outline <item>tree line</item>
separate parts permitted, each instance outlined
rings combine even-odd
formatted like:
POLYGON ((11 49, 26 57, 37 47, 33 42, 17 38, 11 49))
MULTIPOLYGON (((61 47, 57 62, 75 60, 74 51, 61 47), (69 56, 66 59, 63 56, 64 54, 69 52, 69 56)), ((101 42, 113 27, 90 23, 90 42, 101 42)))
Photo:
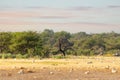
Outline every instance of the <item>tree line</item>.
POLYGON ((74 33, 73 34, 65 31, 58 32, 54 32, 53 30, 46 29, 42 32, 31 31, 17 32, 0 32, 0 54, 8 54, 8 53, 12 55, 20 54, 22 55, 26 55, 30 57, 32 57, 36 56, 44 58, 45 57, 51 57, 51 56, 63 53, 65 57, 66 53, 68 55, 79 55, 77 56, 83 55, 87 56, 96 55, 100 55, 111 54, 111 55, 117 52, 119 52, 120 48, 120 34, 118 33, 113 32, 107 33, 101 33, 87 34, 86 32, 82 32, 74 33))

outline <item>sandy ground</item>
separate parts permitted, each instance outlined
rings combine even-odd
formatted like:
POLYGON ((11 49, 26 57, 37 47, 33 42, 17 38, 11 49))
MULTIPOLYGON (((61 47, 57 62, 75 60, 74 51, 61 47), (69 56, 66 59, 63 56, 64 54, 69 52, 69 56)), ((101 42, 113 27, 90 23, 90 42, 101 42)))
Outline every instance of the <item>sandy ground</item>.
POLYGON ((41 60, 25 59, 1 59, 0 62, 0 80, 120 80, 120 57, 78 57, 80 58, 64 59, 45 59, 41 60))

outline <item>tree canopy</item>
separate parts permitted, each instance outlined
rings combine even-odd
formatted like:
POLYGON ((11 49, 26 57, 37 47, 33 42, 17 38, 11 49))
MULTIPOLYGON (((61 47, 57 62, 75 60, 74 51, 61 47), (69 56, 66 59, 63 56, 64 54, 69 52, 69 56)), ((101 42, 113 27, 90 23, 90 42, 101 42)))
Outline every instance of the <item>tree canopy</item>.
POLYGON ((4 53, 19 54, 23 54, 21 55, 27 54, 32 57, 37 55, 41 57, 49 57, 52 55, 57 54, 58 50, 60 51, 59 53, 66 55, 75 55, 73 54, 82 55, 91 55, 108 54, 106 53, 114 54, 114 53, 119 51, 120 49, 120 34, 118 33, 113 32, 107 33, 92 34, 88 34, 84 32, 80 32, 72 34, 68 32, 64 31, 59 32, 55 32, 52 30, 47 29, 42 32, 29 31, 25 32, 0 32, 0 54, 4 53), (69 50, 69 49, 73 49, 74 51, 69 50))

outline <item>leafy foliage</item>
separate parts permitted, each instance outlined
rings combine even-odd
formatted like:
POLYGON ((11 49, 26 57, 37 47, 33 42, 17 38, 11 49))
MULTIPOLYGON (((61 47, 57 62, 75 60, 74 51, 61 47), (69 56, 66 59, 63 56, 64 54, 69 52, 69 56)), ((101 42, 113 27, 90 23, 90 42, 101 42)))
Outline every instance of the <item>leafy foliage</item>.
POLYGON ((37 56, 39 57, 46 58, 50 57, 55 54, 56 54, 59 49, 58 47, 60 42, 59 42, 61 38, 61 48, 62 50, 66 50, 67 48, 71 48, 71 45, 74 50, 75 51, 67 50, 66 53, 68 55, 96 55, 103 54, 108 55, 110 52, 110 55, 120 51, 120 34, 118 33, 112 32, 108 33, 94 34, 88 34, 84 32, 80 32, 72 34, 68 33, 70 32, 63 31, 59 32, 55 32, 52 30, 47 29, 42 32, 26 31, 28 32, 0 32, 0 58, 4 57, 5 58, 9 57, 9 56, 13 55, 13 56, 9 58, 20 57, 21 58, 28 57, 26 58, 31 57, 37 56))

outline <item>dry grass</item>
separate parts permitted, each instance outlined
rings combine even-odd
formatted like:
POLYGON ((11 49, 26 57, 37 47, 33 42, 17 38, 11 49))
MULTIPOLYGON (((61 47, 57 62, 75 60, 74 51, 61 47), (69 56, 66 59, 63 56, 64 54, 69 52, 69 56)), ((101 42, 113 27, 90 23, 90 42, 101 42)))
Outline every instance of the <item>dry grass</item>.
MULTIPOLYGON (((37 60, 31 59, 1 59, 0 62, 0 71, 5 70, 6 72, 9 71, 13 70, 15 75, 16 72, 17 74, 16 70, 17 71, 21 68, 25 69, 25 70, 30 68, 29 73, 31 69, 32 71, 30 72, 34 71, 32 72, 38 72, 38 74, 34 73, 33 75, 37 74, 35 75, 41 74, 41 77, 38 79, 34 79, 37 80, 50 80, 52 79, 48 79, 44 78, 44 74, 45 75, 49 77, 48 73, 50 72, 48 71, 53 71, 58 74, 55 74, 53 73, 54 76, 50 78, 54 78, 51 80, 57 80, 57 78, 60 76, 58 75, 62 75, 64 76, 60 78, 63 78, 65 77, 68 76, 68 75, 65 76, 64 74, 68 74, 69 71, 73 73, 69 73, 70 74, 74 75, 69 79, 69 77, 66 79, 65 80, 76 80, 73 78, 77 77, 75 78, 80 77, 82 78, 79 80, 88 80, 88 79, 89 78, 89 80, 106 80, 106 78, 110 78, 108 77, 111 76, 113 77, 113 79, 117 79, 118 80, 119 77, 120 79, 120 77, 117 76, 120 75, 120 58, 118 57, 86 57, 82 56, 80 57, 79 57, 72 59, 73 58, 69 59, 45 59, 41 60, 35 59, 37 60), (117 70, 117 74, 116 72, 114 76, 111 72, 111 68, 112 70, 114 68, 117 70), (88 77, 88 78, 87 78, 84 77, 86 77, 84 73, 86 71, 90 73, 89 76, 87 72, 88 77), (94 75, 95 79, 94 78, 90 78, 92 75, 93 77, 94 75), (96 73, 98 75, 95 77, 96 73), (75 70, 74 71, 74 72, 71 71, 75 70), (100 77, 102 76, 103 78, 100 77), (106 72, 106 76, 105 74, 106 72), (57 77, 55 76, 59 76, 57 77), (44 70, 45 69, 47 70, 44 70)), ((5 79, 4 77, 1 79, 0 80, 4 80, 5 79)), ((11 80, 13 79, 9 79, 7 80, 11 80)), ((26 80, 28 79, 24 79, 22 80, 26 80)), ((59 80, 63 80, 61 79, 60 79, 59 80)), ((31 80, 33 80, 32 78, 31 80)), ((111 78, 110 80, 111 80, 112 80, 111 78)), ((107 79, 108 80, 109 80, 109 79, 107 79)))
POLYGON ((86 68, 90 67, 97 68, 101 69, 107 66, 118 68, 120 67, 120 58, 118 57, 84 57, 85 56, 75 59, 45 59, 41 60, 35 59, 37 60, 31 59, 1 59, 0 62, 0 69, 10 69, 14 66, 19 67, 21 66, 26 67, 28 68, 33 67, 37 68, 45 66, 48 67, 46 66, 53 67, 63 67, 70 68, 68 67, 81 68, 86 68))

